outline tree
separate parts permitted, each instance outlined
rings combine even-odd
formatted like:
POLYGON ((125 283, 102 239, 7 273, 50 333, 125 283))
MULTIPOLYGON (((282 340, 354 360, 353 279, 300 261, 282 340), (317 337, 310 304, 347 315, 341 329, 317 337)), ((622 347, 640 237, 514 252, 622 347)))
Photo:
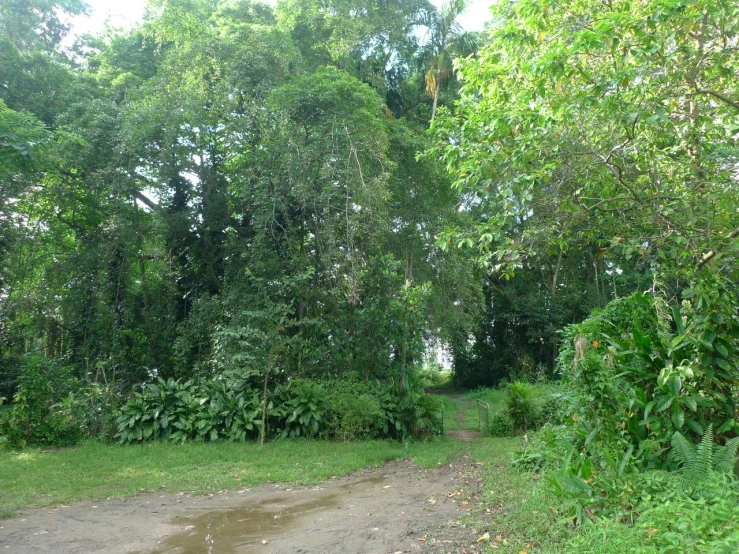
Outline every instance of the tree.
POLYGON ((582 248, 592 244, 606 254, 606 263, 620 265, 638 258, 669 272, 694 267, 703 253, 724 241, 737 226, 735 211, 735 168, 737 153, 733 139, 739 107, 736 82, 737 48, 733 39, 739 26, 739 11, 733 2, 693 0, 623 0, 605 3, 588 0, 573 0, 560 4, 524 0, 496 4, 489 41, 477 58, 460 62, 460 74, 464 83, 456 114, 437 119, 438 146, 433 152, 442 155, 457 179, 456 185, 471 201, 483 204, 484 215, 476 232, 462 240, 478 249, 480 261, 502 273, 511 273, 524 259, 544 250, 582 248))
POLYGON ((57 4, 32 2, 33 13, 17 15, 17 29, 1 23, 2 69, 0 124, 0 176, 6 186, 0 190, 3 318, 1 378, 12 385, 26 351, 57 359, 77 378, 93 380, 100 367, 115 373, 120 392, 153 378, 212 378, 225 371, 219 332, 240 327, 266 332, 281 322, 264 301, 245 307, 244 298, 254 298, 252 278, 263 283, 293 282, 309 271, 310 276, 272 300, 284 317, 284 339, 301 338, 272 356, 267 382, 289 375, 336 376, 354 372, 371 384, 376 379, 409 384, 425 335, 443 335, 448 321, 458 330, 467 328, 480 290, 469 263, 454 254, 442 255, 433 243, 446 218, 464 221, 440 163, 414 158, 426 146, 423 77, 427 61, 416 31, 421 12, 431 9, 428 2, 290 1, 275 8, 252 1, 159 0, 135 29, 79 39, 66 53, 59 49, 66 15, 79 4, 66 0, 57 4), (58 30, 47 37, 48 24, 58 30), (401 115, 422 120, 420 126, 401 115))
POLYGON ((295 294, 295 288, 300 286, 312 276, 310 271, 295 277, 286 277, 278 281, 261 278, 247 271, 247 283, 239 302, 248 308, 231 307, 235 310, 228 314, 229 324, 219 333, 221 354, 227 358, 224 362, 246 377, 259 376, 262 383, 262 415, 260 433, 260 443, 264 445, 267 429, 268 393, 269 379, 283 372, 291 349, 296 347, 301 339, 299 324, 305 325, 305 321, 300 322, 296 320, 292 304, 295 294))
POLYGON ((0 83, 0 96, 11 109, 28 111, 47 124, 51 124, 60 107, 74 100, 75 80, 71 70, 71 60, 60 50, 60 43, 70 29, 69 16, 87 13, 87 6, 82 0, 7 0, 0 5, 0 83))
POLYGON ((423 24, 427 28, 428 44, 426 48, 431 52, 432 64, 425 77, 427 94, 432 98, 432 105, 431 122, 435 120, 442 80, 451 74, 450 67, 449 51, 455 41, 470 40, 469 36, 465 34, 462 28, 456 21, 459 16, 463 14, 467 7, 467 0, 445 0, 439 9, 426 12, 423 24))

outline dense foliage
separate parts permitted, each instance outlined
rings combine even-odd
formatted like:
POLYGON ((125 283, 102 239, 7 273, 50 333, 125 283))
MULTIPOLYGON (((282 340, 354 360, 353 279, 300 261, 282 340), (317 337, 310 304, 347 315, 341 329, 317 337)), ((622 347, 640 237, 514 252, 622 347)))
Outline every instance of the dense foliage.
MULTIPOLYGON (((444 159, 474 226, 450 226, 437 243, 443 250, 464 250, 491 273, 481 340, 460 342, 463 382, 493 384, 542 360, 542 353, 522 348, 531 321, 535 337, 558 362, 555 375, 562 377, 557 424, 546 425, 517 457, 517 466, 544 472, 544 486, 563 503, 562 516, 586 527, 563 551, 572 552, 729 552, 736 549, 737 481, 731 471, 736 454, 739 383, 739 261, 736 133, 739 128, 738 52, 739 10, 735 2, 716 0, 510 0, 495 3, 489 35, 476 56, 457 61, 462 94, 454 106, 439 110, 432 127, 436 141, 428 159, 444 159), (549 325, 561 331, 559 347, 548 349, 552 335, 541 331, 549 325)), ((515 418, 525 421, 536 399, 523 387, 507 416, 493 420, 497 434, 511 432, 515 418)))
MULTIPOLYGON (((217 383, 222 376, 236 374, 259 386, 260 428, 269 428, 267 404, 296 378, 338 379, 357 374, 363 383, 394 388, 397 398, 415 398, 413 373, 421 366, 426 340, 448 340, 450 325, 463 330, 471 327, 482 281, 461 253, 439 254, 434 239, 449 221, 465 222, 444 169, 435 161, 415 158, 428 144, 425 130, 437 107, 453 98, 457 86, 450 69, 452 56, 471 52, 477 42, 452 24, 464 3, 440 10, 425 0, 396 2, 286 0, 271 6, 248 0, 153 0, 143 21, 132 29, 62 41, 69 32, 68 16, 86 11, 82 1, 4 2, 0 14, 0 397, 6 397, 5 429, 52 414, 46 423, 59 431, 26 428, 12 443, 74 441, 62 428, 70 418, 54 385, 30 377, 28 359, 42 357, 41 367, 57 368, 77 384, 63 389, 79 396, 88 387, 109 388, 114 409, 141 383, 217 383), (435 75, 435 87, 427 92, 426 75, 435 75)), ((234 433, 214 423, 220 437, 243 438, 244 427, 234 433)), ((106 410, 106 430, 113 424, 106 410)))
MULTIPOLYGON (((292 437, 329 438, 344 440, 390 437, 397 438, 430 435, 438 431, 438 407, 434 398, 410 391, 401 392, 389 385, 369 385, 357 380, 327 383, 296 379, 270 392, 267 405, 267 433, 274 437, 288 438, 292 437)), ((262 426, 262 392, 237 376, 213 380, 181 382, 171 379, 148 384, 122 407, 117 418, 118 430, 117 436, 121 442, 132 442, 150 439, 184 441, 189 439, 214 440, 221 438, 240 441, 256 438, 262 426)))
POLYGON ((132 444, 144 440, 204 441, 312 437, 340 440, 424 436, 438 432, 437 404, 421 390, 425 349, 435 341, 447 345, 454 359, 454 380, 462 387, 506 385, 505 409, 493 414, 487 430, 492 435, 525 435, 515 466, 538 473, 558 516, 583 528, 568 539, 566 552, 735 552, 738 483, 731 470, 739 447, 739 206, 737 202, 739 103, 739 4, 728 0, 503 0, 494 4, 486 35, 464 33, 455 22, 466 2, 335 0, 280 0, 274 7, 249 0, 151 0, 146 16, 134 29, 67 40, 68 17, 87 10, 79 0, 9 0, 0 8, 0 445, 71 444, 91 435, 132 444), (540 381, 560 380, 556 394, 540 381))

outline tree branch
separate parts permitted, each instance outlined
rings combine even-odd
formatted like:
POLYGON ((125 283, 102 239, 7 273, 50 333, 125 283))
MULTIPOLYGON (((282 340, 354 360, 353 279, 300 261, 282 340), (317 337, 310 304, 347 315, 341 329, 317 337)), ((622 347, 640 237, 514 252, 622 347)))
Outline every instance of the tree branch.
POLYGON ((602 199, 590 206, 581 203, 584 200, 596 200, 596 198, 584 197, 579 197, 578 200, 584 208, 586 208, 588 211, 596 209, 602 204, 614 201, 627 200, 631 198, 631 196, 618 196, 614 197, 602 199))
MULTIPOLYGON (((697 264, 695 270, 697 272, 701 270, 705 264, 715 257, 719 253, 715 250, 712 250, 705 254, 704 254, 697 264)), ((726 239, 730 240, 735 238, 739 236, 739 227, 727 235, 726 239)))
POLYGON ((135 190, 132 190, 131 193, 133 197, 141 202, 147 206, 151 209, 156 209, 160 206, 139 191, 135 190))
POLYGON ((696 89, 696 93, 705 94, 711 96, 733 107, 739 111, 739 102, 734 101, 725 96, 718 92, 706 89, 696 89))

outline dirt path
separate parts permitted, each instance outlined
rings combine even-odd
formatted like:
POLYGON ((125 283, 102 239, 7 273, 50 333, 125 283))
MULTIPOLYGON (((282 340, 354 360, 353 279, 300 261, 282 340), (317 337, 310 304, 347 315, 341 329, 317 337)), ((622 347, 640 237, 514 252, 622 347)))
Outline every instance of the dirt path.
MULTIPOLYGON (((425 392, 442 397, 446 397, 454 401, 456 408, 454 416, 456 423, 455 428, 448 428, 444 430, 444 434, 448 437, 468 442, 481 438, 483 434, 478 430, 473 430, 468 428, 470 422, 466 421, 464 407, 471 405, 475 402, 466 398, 459 392, 433 387, 427 387, 425 392)), ((477 419, 474 423, 477 424, 477 419)))
POLYGON ((483 529, 467 528, 455 524, 460 515, 471 510, 479 483, 475 474, 478 465, 463 461, 430 469, 419 469, 407 460, 388 463, 378 470, 361 472, 314 487, 291 489, 277 484, 198 497, 183 495, 148 495, 124 501, 89 502, 37 511, 16 519, 0 521, 0 554, 73 553, 207 553, 320 554, 378 554, 406 552, 458 552, 464 544, 469 549, 483 529))

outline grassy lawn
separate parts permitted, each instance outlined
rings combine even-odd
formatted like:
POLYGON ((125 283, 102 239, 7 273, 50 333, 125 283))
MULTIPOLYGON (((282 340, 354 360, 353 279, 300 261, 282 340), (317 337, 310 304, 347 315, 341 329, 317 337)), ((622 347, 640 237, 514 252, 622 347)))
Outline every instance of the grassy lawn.
POLYGON ((489 404, 492 413, 495 413, 504 409, 505 405, 506 393, 506 389, 481 388, 476 390, 465 393, 465 397, 471 400, 481 400, 489 404))
POLYGON ((478 418, 476 405, 474 401, 461 394, 450 392, 451 396, 445 396, 441 398, 444 404, 444 429, 449 430, 477 430, 478 426, 478 418))
POLYGON ((405 444, 394 441, 375 441, 344 443, 301 440, 272 442, 262 447, 254 443, 148 443, 131 446, 110 445, 90 442, 76 448, 56 450, 27 449, 20 452, 0 451, 0 517, 12 517, 18 510, 72 502, 76 500, 130 497, 139 493, 155 491, 201 493, 273 482, 293 484, 310 484, 369 466, 377 466, 386 461, 403 457, 412 457, 415 464, 426 467, 444 462, 460 448, 455 441, 439 439, 431 441, 405 444))
MULTIPOLYGON (((7 518, 22 510, 88 499, 123 498, 154 491, 200 493, 258 485, 264 483, 309 484, 402 457, 411 457, 417 466, 431 467, 468 452, 473 460, 484 462, 478 473, 483 482, 482 493, 473 511, 485 514, 482 519, 491 522, 486 530, 493 537, 500 535, 506 540, 490 546, 480 545, 484 552, 517 553, 521 551, 559 553, 573 531, 555 523, 563 515, 556 512, 557 501, 549 495, 532 474, 518 472, 510 468, 511 453, 521 446, 522 440, 518 438, 485 438, 469 443, 443 439, 404 444, 393 441, 375 441, 344 443, 304 440, 271 442, 262 447, 254 443, 148 443, 131 446, 110 445, 92 442, 73 449, 50 450, 28 449, 21 452, 0 451, 0 516, 7 518)), ((478 391, 453 398, 445 398, 449 403, 447 414, 455 415, 455 409, 472 407, 476 424, 475 395, 495 406, 500 391, 478 391)), ((462 516, 471 522, 474 515, 462 516)), ((466 421, 469 411, 463 411, 466 421)))

